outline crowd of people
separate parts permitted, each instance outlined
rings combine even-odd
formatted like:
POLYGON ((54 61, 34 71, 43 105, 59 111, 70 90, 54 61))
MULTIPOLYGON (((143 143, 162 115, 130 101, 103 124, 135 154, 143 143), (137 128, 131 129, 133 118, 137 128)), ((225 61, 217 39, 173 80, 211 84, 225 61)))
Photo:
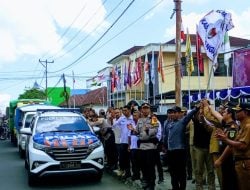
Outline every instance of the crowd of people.
POLYGON ((84 108, 83 114, 91 126, 100 127, 99 136, 104 146, 107 170, 115 172, 123 179, 141 180, 142 188, 152 190, 155 188, 156 175, 160 184, 164 181, 162 163, 166 163, 171 177, 172 190, 185 190, 187 180, 193 180, 197 190, 202 190, 205 181, 209 190, 215 190, 215 180, 217 176, 221 190, 250 190, 250 103, 244 103, 237 104, 230 103, 221 105, 217 111, 210 104, 208 100, 204 99, 195 105, 192 110, 175 106, 167 110, 165 121, 161 123, 156 116, 151 110, 151 105, 146 102, 142 103, 140 107, 136 108, 126 105, 121 108, 109 108, 106 112, 101 109, 98 114, 92 108, 84 108), (166 155, 162 161, 160 154, 162 152, 166 155), (155 169, 157 169, 158 174, 157 176, 155 169))

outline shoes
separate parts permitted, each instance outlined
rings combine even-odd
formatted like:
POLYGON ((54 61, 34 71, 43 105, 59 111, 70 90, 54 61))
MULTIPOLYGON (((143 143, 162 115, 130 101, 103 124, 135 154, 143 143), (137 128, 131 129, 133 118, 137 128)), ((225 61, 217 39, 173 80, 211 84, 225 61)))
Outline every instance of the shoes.
POLYGON ((206 185, 207 183, 205 178, 203 181, 203 185, 206 185))
POLYGON ((164 179, 163 178, 158 180, 158 184, 160 184, 164 182, 164 179))
POLYGON ((169 169, 165 169, 165 170, 162 171, 164 172, 169 172, 169 169))
POLYGON ((164 182, 164 180, 163 176, 159 176, 158 184, 160 184, 164 182))
POLYGON ((192 176, 188 176, 187 179, 188 180, 192 180, 192 176))
POLYGON ((116 170, 118 168, 117 165, 112 165, 114 166, 110 166, 109 169, 112 170, 116 170))
POLYGON ((132 176, 131 180, 133 180, 131 181, 140 180, 140 177, 134 176, 132 176))
POLYGON ((114 173, 118 176, 120 177, 121 176, 126 172, 122 170, 114 170, 114 173))
POLYGON ((131 174, 127 172, 124 172, 121 176, 122 179, 126 179, 132 176, 131 175, 131 174))

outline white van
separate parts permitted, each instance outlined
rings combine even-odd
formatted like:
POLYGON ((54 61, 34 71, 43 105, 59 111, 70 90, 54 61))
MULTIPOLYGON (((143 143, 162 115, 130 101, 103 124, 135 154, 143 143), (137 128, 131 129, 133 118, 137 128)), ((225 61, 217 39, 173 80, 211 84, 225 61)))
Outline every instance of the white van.
POLYGON ((24 158, 25 154, 25 149, 27 138, 27 136, 23 134, 20 134, 20 129, 24 128, 28 128, 30 124, 32 118, 35 114, 37 109, 61 109, 60 107, 51 105, 43 104, 29 104, 31 105, 26 105, 18 108, 18 110, 20 113, 20 119, 21 119, 18 123, 18 128, 16 131, 17 144, 19 152, 20 157, 23 158, 24 158))

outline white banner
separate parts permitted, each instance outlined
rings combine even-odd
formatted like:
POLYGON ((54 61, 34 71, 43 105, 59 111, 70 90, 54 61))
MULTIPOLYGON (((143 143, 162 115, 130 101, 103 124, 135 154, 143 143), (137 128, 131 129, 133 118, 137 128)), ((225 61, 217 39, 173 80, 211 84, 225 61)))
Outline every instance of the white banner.
POLYGON ((218 51, 221 46, 222 42, 224 41, 224 37, 225 33, 234 27, 233 23, 232 22, 231 13, 225 11, 219 10, 213 11, 215 10, 213 10, 203 17, 200 21, 198 27, 198 32, 203 42, 204 47, 207 55, 211 61, 216 65, 217 61, 218 51))

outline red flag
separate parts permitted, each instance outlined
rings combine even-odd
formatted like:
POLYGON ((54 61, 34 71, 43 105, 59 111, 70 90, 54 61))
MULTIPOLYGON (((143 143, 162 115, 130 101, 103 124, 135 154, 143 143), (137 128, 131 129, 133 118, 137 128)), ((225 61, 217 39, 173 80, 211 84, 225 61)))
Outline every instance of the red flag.
POLYGON ((141 82, 142 78, 141 74, 142 76, 142 70, 141 72, 142 68, 142 63, 141 58, 140 56, 137 60, 136 65, 136 81, 134 81, 134 85, 136 85, 136 86, 141 82))
POLYGON ((199 69, 199 70, 202 74, 204 71, 204 67, 202 55, 201 50, 201 39, 198 33, 198 30, 196 33, 196 54, 197 62, 199 69))
POLYGON ((185 40, 185 36, 184 29, 182 21, 181 22, 181 35, 180 33, 181 42, 182 44, 185 40))
POLYGON ((160 49, 158 57, 158 73, 161 75, 162 83, 164 83, 164 78, 163 63, 163 59, 162 48, 160 44, 160 49))
POLYGON ((129 62, 127 76, 127 83, 130 88, 131 88, 132 84, 131 73, 131 59, 129 62))
POLYGON ((149 65, 147 53, 146 53, 145 57, 144 70, 144 83, 147 85, 149 85, 149 68, 150 66, 149 65))
POLYGON ((113 93, 116 86, 116 81, 115 70, 113 66, 111 74, 111 90, 113 93))

